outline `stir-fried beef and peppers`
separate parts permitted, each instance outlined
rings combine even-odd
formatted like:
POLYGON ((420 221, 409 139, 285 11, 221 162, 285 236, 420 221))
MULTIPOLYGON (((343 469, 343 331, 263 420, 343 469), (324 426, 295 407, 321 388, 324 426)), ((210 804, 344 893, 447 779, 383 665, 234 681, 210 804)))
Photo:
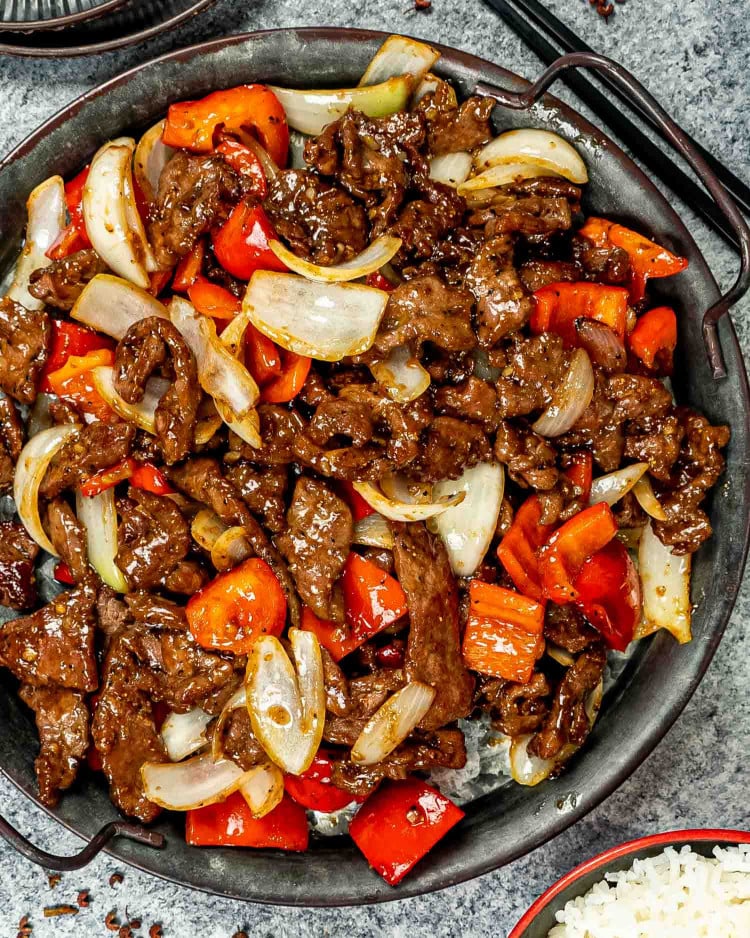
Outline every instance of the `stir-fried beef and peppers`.
POLYGON ((609 651, 665 627, 682 643, 690 638, 689 557, 712 532, 702 501, 721 474, 729 430, 674 402, 667 386, 677 340, 677 313, 648 299, 648 279, 680 273, 687 262, 633 230, 580 210, 586 167, 573 146, 543 130, 493 133, 491 99, 458 101, 450 85, 431 74, 435 50, 395 37, 382 47, 358 88, 324 94, 246 85, 175 105, 144 138, 111 140, 68 184, 54 176, 31 193, 25 249, 0 310, 0 482, 14 497, 21 522, 2 523, 0 600, 26 613, 0 630, 0 662, 20 681, 19 696, 35 713, 41 746, 36 764, 41 799, 53 806, 84 764, 105 775, 114 804, 127 816, 153 822, 163 808, 186 811, 188 842, 302 850, 308 843, 307 810, 329 812, 360 803, 349 830, 371 864, 395 884, 463 814, 423 777, 432 770, 466 765, 462 721, 485 718, 509 743, 511 774, 527 786, 559 772, 592 731, 609 651), (56 557, 60 595, 39 609, 33 572, 40 548, 56 557))

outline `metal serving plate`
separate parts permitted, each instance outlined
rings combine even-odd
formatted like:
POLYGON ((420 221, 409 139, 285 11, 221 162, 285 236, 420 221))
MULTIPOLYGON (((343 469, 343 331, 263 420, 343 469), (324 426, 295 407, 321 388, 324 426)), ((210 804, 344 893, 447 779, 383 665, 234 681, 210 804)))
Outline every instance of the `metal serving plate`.
MULTIPOLYGON (((168 879, 210 892, 244 899, 290 905, 347 905, 404 898, 455 884, 496 868, 533 849, 578 820, 614 790, 638 766, 669 729, 696 688, 720 641, 740 584, 748 540, 748 404, 747 379, 735 332, 727 316, 720 323, 719 332, 729 376, 717 383, 710 374, 701 337, 701 313, 719 297, 717 286, 689 231, 656 188, 613 142, 565 105, 548 96, 528 111, 495 110, 496 129, 529 126, 551 129, 573 142, 585 157, 591 177, 585 196, 586 210, 631 224, 691 261, 686 273, 659 283, 658 299, 680 309, 681 330, 674 384, 679 401, 699 407, 713 422, 728 422, 732 430, 727 472, 709 508, 715 535, 696 555, 693 575, 694 641, 679 647, 670 635, 660 634, 639 644, 636 654, 624 662, 605 696, 601 715, 589 740, 562 777, 528 789, 497 775, 465 806, 468 817, 394 890, 373 873, 352 843, 344 837, 314 838, 307 854, 191 848, 184 843, 182 818, 171 814, 155 827, 167 836, 167 849, 157 852, 135 843, 119 841, 109 848, 119 859, 168 879)), ((25 222, 24 203, 30 189, 52 173, 70 176, 109 138, 147 127, 164 113, 169 103, 244 82, 261 81, 300 87, 355 85, 385 34, 334 29, 291 29, 224 38, 175 52, 131 70, 83 96, 36 131, 0 165, 0 275, 8 269, 18 252, 25 222)), ((15 695, 10 677, 0 676, 0 768, 30 797, 37 801, 33 762, 36 747, 34 721, 15 695)), ((84 776, 50 814, 87 839, 116 815, 102 778, 84 776)), ((525 80, 490 63, 445 48, 437 70, 467 96, 479 81, 517 90, 527 87, 525 80)))
POLYGON ((5 0, 0 9, 0 29, 28 33, 39 30, 56 30, 88 23, 91 19, 113 11, 125 5, 130 0, 5 0))

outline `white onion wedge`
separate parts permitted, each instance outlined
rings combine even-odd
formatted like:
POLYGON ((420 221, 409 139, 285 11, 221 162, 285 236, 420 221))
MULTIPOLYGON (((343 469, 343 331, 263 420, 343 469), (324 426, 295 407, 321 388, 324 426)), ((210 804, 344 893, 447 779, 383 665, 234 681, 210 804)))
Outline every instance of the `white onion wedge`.
POLYGON ((318 135, 327 126, 351 109, 358 110, 370 117, 384 117, 406 108, 414 82, 411 76, 399 75, 378 84, 365 87, 331 90, 302 90, 269 86, 283 106, 290 128, 309 135, 318 135))
POLYGON ((383 43, 369 64, 359 84, 363 86, 375 85, 396 76, 408 75, 413 77, 415 88, 440 57, 440 53, 429 45, 406 37, 391 35, 383 43))
POLYGON ((207 752, 178 763, 145 763, 140 769, 145 795, 149 800, 169 810, 186 811, 222 801, 239 788, 249 774, 228 758, 214 761, 210 753, 207 752))
POLYGON ((583 349, 577 349, 573 354, 570 366, 560 385, 556 389, 552 401, 542 414, 532 425, 532 430, 542 436, 554 438, 566 433, 578 420, 587 408, 593 396, 595 383, 594 373, 589 356, 583 349))
POLYGON ((495 532, 503 498, 505 476, 503 466, 496 463, 480 463, 465 470, 457 480, 445 480, 437 483, 433 489, 433 498, 450 497, 463 491, 465 497, 461 503, 444 511, 431 520, 431 525, 441 537, 446 547, 454 575, 465 577, 472 576, 485 556, 495 532))
POLYGON ((156 266, 134 201, 132 171, 132 164, 135 142, 132 138, 122 137, 104 144, 94 156, 83 191, 82 208, 86 231, 93 247, 102 259, 114 272, 142 288, 149 288, 148 270, 155 270, 156 266))
POLYGON ((164 144, 162 136, 166 120, 161 120, 147 131, 141 137, 135 150, 134 159, 134 171, 136 180, 148 202, 152 204, 155 202, 162 171, 177 150, 164 144))
POLYGON ((41 548, 54 556, 59 556, 44 530, 39 513, 39 489, 51 460, 58 451, 70 437, 81 429, 80 424, 65 424, 44 429, 30 438, 21 451, 15 470, 13 495, 19 517, 27 532, 41 548))
POLYGON ((271 762, 253 767, 249 772, 247 779, 240 785, 239 790, 254 817, 259 818, 264 816, 274 809, 282 800, 284 793, 284 782, 283 775, 279 768, 271 762))
POLYGON ((648 463, 642 462, 627 466, 596 478, 592 483, 589 504, 592 505, 603 502, 611 506, 617 502, 635 486, 648 469, 648 463))
POLYGON ((544 130, 526 128, 503 133, 488 143, 477 155, 475 160, 477 167, 481 170, 497 165, 531 160, 575 183, 585 183, 589 180, 586 165, 577 151, 573 146, 557 134, 544 130))
POLYGON ((170 712, 165 719, 160 732, 167 754, 172 762, 178 762, 206 746, 208 742, 205 733, 206 727, 213 717, 198 706, 185 713, 170 712))
POLYGON ((423 521, 441 513, 463 501, 465 493, 461 492, 439 501, 422 502, 418 503, 397 500, 389 497, 375 484, 368 482, 353 482, 354 488, 376 512, 389 520, 410 522, 423 521))
POLYGON ((547 641, 546 643, 545 652, 548 656, 562 666, 569 667, 575 662, 575 656, 566 649, 547 641))
POLYGON ((369 244, 362 252, 351 259, 332 266, 323 266, 312 263, 296 255, 280 242, 276 240, 269 241, 269 246, 278 259, 282 261, 291 271, 309 280, 330 283, 346 282, 365 277, 378 270, 392 259, 401 247, 402 239, 389 235, 382 235, 369 244))
POLYGON ((254 552, 246 536, 244 527, 236 526, 223 531, 217 538, 211 549, 211 560, 215 568, 221 572, 231 569, 249 557, 253 556, 254 552))
POLYGON ((99 366, 91 371, 91 375, 95 388, 101 396, 118 415, 150 434, 155 435, 155 419, 156 409, 161 399, 169 388, 170 384, 168 380, 156 377, 151 378, 147 381, 143 398, 135 404, 131 404, 124 400, 116 390, 114 386, 114 368, 110 366, 99 366))
POLYGON ((393 534, 386 518, 376 512, 357 521, 354 526, 353 537, 353 543, 362 545, 387 549, 392 549, 394 544, 393 534))
POLYGON ((253 731, 271 760, 284 771, 299 774, 309 768, 320 745, 325 721, 325 695, 322 659, 318 640, 313 633, 292 628, 288 633, 296 668, 292 664, 279 640, 271 635, 263 635, 258 638, 250 654, 246 677, 247 700, 253 731))
POLYGON ((634 638, 638 639, 647 636, 660 629, 666 629, 682 644, 691 641, 691 618, 690 585, 691 555, 677 555, 659 539, 650 522, 643 529, 639 546, 638 565, 642 588, 642 601, 643 617, 636 629, 634 638))
POLYGON ((76 512, 78 519, 86 528, 88 557, 91 564, 104 582, 117 592, 124 593, 128 591, 127 581, 115 560, 118 550, 118 524, 114 488, 109 488, 92 497, 83 496, 79 490, 76 491, 76 512))
POLYGON ((665 510, 659 502, 655 494, 650 478, 644 474, 638 481, 633 488, 633 493, 641 508, 651 517, 659 521, 664 521, 667 517, 665 510))
POLYGON ((441 85, 445 87, 448 98, 448 105, 453 108, 458 107, 458 102, 455 90, 450 84, 442 79, 438 78, 435 74, 428 72, 417 86, 413 96, 412 103, 415 105, 424 97, 428 94, 435 92, 441 85))
POLYGON ((168 314, 164 305, 144 290, 121 278, 107 274, 99 274, 88 283, 80 295, 70 314, 72 318, 120 341, 133 324, 143 319, 155 316, 167 318, 168 314))
POLYGON ((472 157, 468 152, 460 151, 430 158, 430 169, 429 174, 430 178, 438 182, 454 187, 458 187, 468 179, 472 166, 472 157))
POLYGON ((194 541, 202 548, 210 552, 221 534, 229 528, 211 509, 205 508, 199 511, 193 519, 191 525, 191 535, 194 541))
POLYGON ((412 354, 407 344, 393 349, 387 358, 371 365, 370 370, 376 381, 384 387, 391 398, 400 403, 406 403, 416 399, 427 390, 431 382, 430 374, 412 354))
POLYGON ((338 361, 347 356, 362 354, 372 346, 388 300, 388 293, 365 285, 349 283, 323 284, 290 274, 257 270, 250 281, 243 302, 243 311, 247 311, 254 326, 282 347, 290 351, 324 361, 338 361))
POLYGON ((25 243, 15 269, 13 281, 6 296, 30 310, 42 309, 44 302, 34 297, 28 292, 29 278, 35 270, 47 267, 51 262, 46 253, 58 237, 65 226, 66 208, 63 179, 59 176, 52 176, 33 189, 27 200, 27 223, 25 235, 25 243))
POLYGON ((435 689, 430 685, 417 681, 412 681, 389 697, 374 714, 363 728, 351 751, 350 757, 352 762, 363 765, 373 765, 383 760, 402 742, 408 737, 428 711, 435 697, 435 689))
POLYGON ((496 188, 526 179, 544 176, 555 176, 560 175, 550 170, 547 166, 531 160, 518 161, 510 163, 498 164, 490 167, 479 174, 466 179, 458 187, 459 194, 472 197, 475 199, 480 197, 485 190, 492 196, 496 188))

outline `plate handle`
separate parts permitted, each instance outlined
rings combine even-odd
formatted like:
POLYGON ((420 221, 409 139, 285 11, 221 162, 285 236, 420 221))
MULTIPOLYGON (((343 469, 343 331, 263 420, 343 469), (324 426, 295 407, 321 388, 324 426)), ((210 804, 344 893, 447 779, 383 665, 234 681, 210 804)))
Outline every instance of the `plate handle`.
POLYGON ((740 249, 740 269, 735 283, 703 314, 702 333, 707 359, 714 379, 726 378, 727 372, 718 336, 717 323, 747 291, 750 286, 750 229, 735 202, 685 133, 646 89, 629 71, 609 58, 597 53, 578 52, 564 55, 554 61, 527 90, 519 92, 507 90, 485 83, 477 84, 475 93, 495 98, 502 106, 517 110, 530 108, 560 75, 569 69, 588 68, 606 72, 609 78, 631 97, 659 126, 664 136, 676 151, 682 156, 711 195, 736 234, 740 249))

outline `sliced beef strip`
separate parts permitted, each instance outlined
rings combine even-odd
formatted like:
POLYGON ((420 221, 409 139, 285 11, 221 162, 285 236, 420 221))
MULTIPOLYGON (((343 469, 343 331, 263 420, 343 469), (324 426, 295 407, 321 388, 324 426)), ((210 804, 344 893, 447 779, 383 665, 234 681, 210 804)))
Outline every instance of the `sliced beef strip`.
POLYGON ((300 597, 319 618, 339 623, 344 621, 343 593, 338 583, 351 546, 353 531, 352 514, 347 504, 325 483, 317 479, 303 477, 298 480, 287 516, 287 529, 277 537, 278 548, 286 559, 300 597))
POLYGON ((435 410, 438 414, 453 417, 457 419, 469 419, 481 424, 487 433, 495 432, 501 421, 496 392, 490 383, 472 375, 456 385, 447 385, 433 389, 433 399, 435 410))
POLYGON ((420 99, 416 109, 424 114, 427 124, 428 152, 433 156, 463 151, 469 151, 489 141, 491 137, 490 116, 496 103, 492 98, 473 96, 456 106, 452 89, 441 82, 436 89, 420 99))
POLYGON ((159 646, 155 658, 149 660, 160 669, 161 683, 157 693, 159 699, 178 712, 186 712, 234 681, 236 665, 240 661, 203 649, 188 632, 164 630, 159 633, 159 646))
POLYGON ((99 274, 107 271, 107 266, 94 249, 86 249, 73 253, 67 257, 52 261, 49 265, 33 272, 30 277, 29 293, 34 297, 53 307, 66 311, 72 309, 87 283, 99 274))
POLYGON ((46 498, 52 498, 67 489, 74 489, 91 476, 103 469, 108 468, 128 457, 136 429, 128 423, 106 424, 98 421, 84 427, 75 434, 71 435, 52 459, 40 487, 40 494, 46 498))
POLYGON ((482 683, 479 695, 479 705, 490 713, 493 727, 511 738, 534 732, 540 728, 549 710, 548 700, 551 690, 547 679, 542 673, 534 673, 530 681, 524 684, 493 678, 482 683))
POLYGON ((187 621, 184 609, 176 603, 160 596, 141 591, 126 594, 125 600, 130 614, 137 624, 152 629, 163 629, 175 631, 187 631, 187 621))
POLYGON ((443 251, 442 243, 462 222, 466 206, 465 201, 453 187, 433 180, 425 175, 417 175, 413 181, 414 188, 413 197, 404 206, 388 232, 402 239, 402 246, 392 262, 397 266, 426 260, 443 251))
MULTIPOLYGON (((254 766, 268 761, 268 757, 253 732, 249 715, 245 706, 232 711, 223 727, 222 748, 224 755, 232 760, 246 771, 254 766)), ((208 730, 207 737, 211 742, 218 724, 214 723, 208 730)))
POLYGON ((246 460, 241 460, 226 467, 225 475, 238 489, 250 511, 260 516, 267 528, 274 533, 281 531, 285 526, 286 496, 289 485, 289 476, 286 466, 274 466, 260 467, 246 460))
POLYGON ((541 259, 532 259, 523 263, 519 270, 520 279, 526 289, 531 293, 551 284, 561 282, 574 282, 582 279, 582 272, 576 264, 564 261, 541 259))
POLYGON ((544 632, 545 638, 562 648, 576 655, 600 640, 599 633, 588 624, 582 614, 572 605, 560 606, 554 603, 548 603, 545 612, 544 632))
POLYGON ((318 404, 305 432, 316 445, 324 446, 336 437, 343 437, 355 447, 361 448, 371 441, 374 433, 373 416, 367 402, 347 397, 340 397, 318 404))
POLYGON ((598 247, 585 237, 577 235, 572 238, 572 250, 574 261, 584 272, 585 278, 607 284, 626 284, 630 278, 631 268, 629 255, 621 248, 613 246, 598 247))
POLYGON ((7 297, 0 299, 0 390, 21 403, 32 404, 36 398, 38 381, 47 359, 51 342, 51 327, 48 315, 42 310, 29 310, 7 297))
POLYGON ((228 526, 242 526, 255 554, 269 564, 278 578, 287 599, 288 611, 292 624, 298 626, 300 619, 299 603, 290 572, 283 558, 249 510, 236 486, 223 475, 219 463, 213 459, 203 457, 190 460, 182 466, 170 469, 170 479, 179 489, 192 498, 209 506, 228 526))
POLYGON ((368 239, 368 222, 364 208, 342 190, 326 183, 309 170, 281 170, 270 183, 264 206, 278 234, 287 241, 295 253, 321 265, 332 265, 351 259, 366 247, 368 239))
MULTIPOLYGON (((512 184, 500 188, 488 203, 474 210, 468 218, 468 224, 472 227, 483 227, 486 236, 490 238, 497 235, 518 234, 531 239, 547 238, 552 234, 569 230, 572 223, 572 212, 578 205, 574 200, 572 208, 568 190, 562 190, 565 194, 558 193, 556 189, 546 190, 539 188, 535 192, 523 191, 512 184)), ((572 188, 580 198, 580 190, 572 188)))
POLYGON ((97 592, 96 611, 99 630, 104 633, 107 641, 121 631, 128 624, 130 616, 128 607, 113 589, 106 585, 101 585, 97 592))
POLYGON ((89 743, 89 714, 84 695, 80 692, 56 687, 36 687, 25 685, 19 689, 19 696, 35 713, 40 745, 39 753, 35 761, 35 768, 41 801, 48 807, 54 807, 58 802, 61 791, 68 789, 75 780, 80 762, 85 757, 89 743))
POLYGON ((391 294, 375 340, 374 348, 385 356, 395 348, 408 342, 416 347, 427 341, 447 351, 471 350, 477 342, 471 327, 472 295, 463 290, 449 286, 436 276, 425 276, 415 278, 396 287, 391 294))
POLYGON ((610 397, 607 377, 595 369, 595 390, 590 404, 569 432, 557 438, 557 446, 563 450, 589 449, 604 472, 614 471, 621 465, 624 447, 624 431, 622 422, 615 417, 615 403, 610 397))
POLYGON ((0 495, 12 490, 16 463, 23 447, 24 439, 24 430, 21 418, 12 400, 4 394, 0 394, 0 495))
POLYGON ((520 485, 538 490, 549 490, 555 486, 560 475, 556 465, 557 453, 554 447, 550 442, 519 422, 514 424, 506 420, 500 423, 497 432, 494 450, 495 457, 508 468, 509 477, 520 485))
POLYGON ((305 422, 296 410, 273 404, 262 404, 257 407, 260 423, 260 433, 263 447, 254 448, 243 442, 235 434, 230 434, 230 452, 239 452, 242 457, 262 465, 276 466, 287 465, 295 461, 294 445, 297 436, 305 428, 305 422))
POLYGON ((467 715, 471 710, 474 680, 463 664, 460 645, 457 588, 446 550, 440 538, 430 534, 422 523, 394 523, 393 527, 395 565, 399 581, 407 597, 410 625, 405 668, 408 679, 422 681, 435 687, 436 693, 432 706, 419 726, 423 729, 432 730, 467 715))
POLYGON ((167 591, 187 596, 191 596, 197 592, 211 579, 210 575, 197 560, 181 560, 163 579, 162 584, 167 591))
POLYGON ((86 583, 72 591, 60 593, 54 600, 32 614, 6 623, 0 631, 0 664, 7 667, 21 682, 35 686, 57 686, 89 692, 95 690, 98 684, 98 675, 94 651, 94 635, 96 624, 94 612, 97 591, 86 583))
POLYGON ((37 601, 37 592, 34 570, 39 548, 22 525, 12 522, 0 522, 0 605, 22 611, 34 608, 37 601))
POLYGON ((381 669, 367 675, 353 678, 349 682, 349 695, 344 714, 337 714, 329 709, 323 735, 327 742, 337 745, 353 746, 370 718, 392 694, 403 687, 405 682, 403 669, 381 669))
POLYGON ((168 351, 171 357, 171 370, 173 377, 167 390, 160 399, 155 411, 155 431, 166 462, 172 464, 185 458, 192 449, 198 412, 202 397, 194 356, 181 334, 169 320, 158 317, 150 317, 133 323, 117 346, 114 379, 115 388, 128 403, 134 404, 141 400, 145 392, 146 381, 155 370, 165 364, 168 351))
POLYGON ((531 754, 543 759, 553 759, 559 755, 566 744, 581 745, 589 734, 590 727, 585 708, 586 698, 601 680, 606 661, 606 652, 601 643, 587 648, 567 670, 554 695, 549 712, 542 726, 529 743, 528 750, 531 754))
POLYGON ((636 424, 626 427, 626 434, 624 444, 624 457, 629 460, 648 463, 650 472, 655 478, 668 483, 671 477, 672 468, 679 456, 686 429, 674 413, 669 413, 661 417, 640 419, 636 424))
POLYGON ((320 649, 323 663, 326 700, 326 710, 336 716, 344 716, 351 710, 351 703, 349 683, 347 678, 343 671, 325 648, 321 645, 320 649))
POLYGON ((191 250, 198 238, 215 225, 225 220, 242 195, 241 180, 223 160, 212 156, 194 155, 179 150, 167 163, 160 177, 156 200, 148 226, 149 241, 160 266, 169 267, 191 250))
POLYGON ((365 797, 371 793, 384 778, 398 781, 406 778, 414 772, 427 772, 436 768, 460 769, 466 765, 467 754, 463 735, 461 729, 442 729, 432 733, 422 734, 406 740, 382 762, 368 766, 358 765, 345 758, 333 761, 331 777, 333 784, 355 796, 365 797))
POLYGON ((148 590, 162 583, 185 557, 190 549, 191 541, 189 525, 176 505, 168 498, 152 494, 142 489, 130 487, 128 497, 118 500, 118 509, 121 519, 118 530, 118 548, 116 563, 125 576, 130 590, 148 590))
POLYGON ((609 377, 607 384, 607 395, 614 404, 613 420, 619 423, 663 416, 671 409, 672 403, 671 394, 658 379, 631 374, 620 374, 609 377))
POLYGON ((513 244, 508 236, 492 237, 483 243, 470 263, 464 279, 464 287, 470 291, 476 300, 476 326, 479 343, 483 348, 491 348, 506 335, 520 329, 530 317, 533 307, 533 302, 520 279, 513 262, 513 244))
POLYGON ((504 356, 503 372, 496 382, 499 408, 503 417, 525 416, 543 408, 550 402, 555 390, 567 372, 570 357, 564 348, 560 337, 551 333, 546 333, 530 338, 514 337, 504 356))
POLYGON ((423 436, 423 447, 419 456, 408 468, 408 476, 425 481, 438 481, 443 479, 456 478, 466 469, 481 461, 487 461, 491 456, 491 447, 488 439, 480 425, 446 416, 441 416, 434 419, 423 436))
POLYGON ((69 504, 60 497, 55 497, 47 506, 47 529, 52 542, 62 560, 68 567, 76 584, 89 579, 97 579, 88 562, 87 535, 85 527, 78 519, 69 504))

